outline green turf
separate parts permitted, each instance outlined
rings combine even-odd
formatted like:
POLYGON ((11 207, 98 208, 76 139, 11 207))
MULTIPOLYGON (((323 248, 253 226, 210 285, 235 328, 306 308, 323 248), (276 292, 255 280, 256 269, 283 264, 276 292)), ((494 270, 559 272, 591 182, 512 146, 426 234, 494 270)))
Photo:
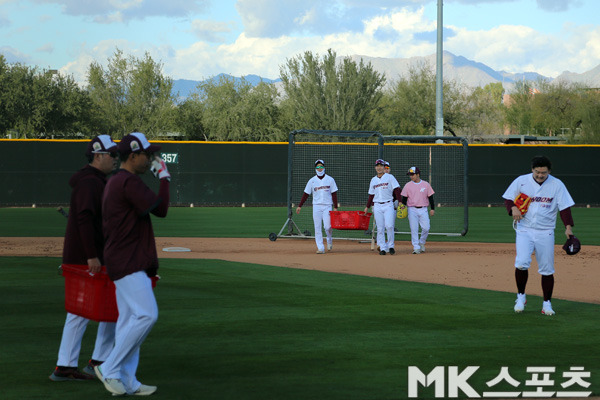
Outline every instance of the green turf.
MULTIPOLYGON (((156 290, 160 313, 158 322, 142 347, 138 377, 145 383, 158 385, 159 390, 153 398, 181 400, 186 399, 401 399, 407 397, 407 367, 413 365, 428 373, 434 366, 481 366, 480 371, 468 381, 480 394, 486 387, 485 382, 497 376, 501 366, 508 366, 511 376, 522 383, 532 376, 526 373, 527 366, 555 366, 556 391, 564 380, 561 374, 572 366, 584 366, 591 376, 587 381, 596 395, 600 394, 600 367, 597 361, 597 341, 600 331, 597 317, 600 305, 554 300, 555 317, 540 315, 541 298, 529 296, 526 312, 516 315, 512 310, 514 294, 328 273, 209 260, 161 260, 162 279, 156 290)), ((0 272, 0 301, 3 306, 0 324, 2 399, 68 399, 112 398, 98 382, 52 382, 47 378, 55 364, 64 319, 63 298, 63 280, 56 272, 59 259, 3 257, 0 272)), ((84 339, 81 362, 86 363, 92 350, 96 324, 92 323, 84 339)), ((433 398, 432 388, 421 389, 420 398, 433 398)))
MULTIPOLYGON (((210 207, 180 208, 172 207, 166 219, 153 218, 156 236, 171 237, 248 237, 267 238, 270 232, 278 233, 286 221, 287 209, 283 207, 210 207)), ((23 237, 42 236, 60 237, 64 235, 67 220, 57 212, 55 208, 0 208, 0 236, 19 236, 23 237)), ((469 231, 465 237, 450 237, 431 235, 430 241, 487 242, 509 243, 514 241, 514 233, 510 219, 502 207, 470 207, 469 212, 469 231)), ((583 245, 600 245, 600 231, 597 227, 597 223, 600 219, 600 208, 574 208, 573 213, 575 224, 574 232, 580 239, 583 245)), ((556 239, 557 243, 563 243, 565 239, 563 222, 557 221, 556 239)), ((397 235, 398 240, 409 240, 409 235, 397 235)))

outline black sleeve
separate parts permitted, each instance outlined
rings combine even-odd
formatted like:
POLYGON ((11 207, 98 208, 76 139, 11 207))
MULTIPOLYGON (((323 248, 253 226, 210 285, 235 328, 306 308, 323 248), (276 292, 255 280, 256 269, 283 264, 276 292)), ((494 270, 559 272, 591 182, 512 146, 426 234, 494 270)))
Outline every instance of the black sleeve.
POLYGON ((402 198, 401 203, 402 201, 402 204, 406 205, 407 203, 408 197, 406 196, 401 196, 402 198))
POLYGON ((431 210, 435 210, 435 204, 433 195, 432 195, 428 197, 429 201, 429 202, 431 210))

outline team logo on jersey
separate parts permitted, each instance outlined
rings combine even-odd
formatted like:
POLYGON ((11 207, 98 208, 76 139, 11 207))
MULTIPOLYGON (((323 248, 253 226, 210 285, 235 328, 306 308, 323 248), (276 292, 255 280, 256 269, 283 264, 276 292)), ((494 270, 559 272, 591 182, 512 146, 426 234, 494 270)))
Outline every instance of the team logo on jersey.
POLYGON ((314 190, 315 192, 319 190, 329 190, 330 188, 330 186, 322 186, 318 187, 315 187, 314 190))
POLYGON ((376 189, 380 187, 384 187, 388 186, 388 183, 386 182, 378 184, 377 184, 372 187, 375 189, 376 189))
POLYGON ((425 192, 426 190, 426 188, 422 188, 421 187, 420 192, 425 192))
POLYGON ((555 198, 545 197, 533 197, 532 200, 532 202, 545 203, 552 203, 552 202, 554 199, 555 198))

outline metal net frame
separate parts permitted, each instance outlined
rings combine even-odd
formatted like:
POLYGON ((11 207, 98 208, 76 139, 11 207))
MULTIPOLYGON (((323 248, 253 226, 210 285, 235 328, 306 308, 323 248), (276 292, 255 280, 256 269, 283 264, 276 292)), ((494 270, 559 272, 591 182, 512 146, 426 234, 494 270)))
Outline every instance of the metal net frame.
MULTIPOLYGON (((468 144, 465 138, 424 136, 386 136, 376 131, 331 131, 302 129, 289 133, 288 150, 287 217, 279 233, 270 233, 270 239, 285 238, 314 238, 314 226, 312 214, 312 195, 304 204, 300 214, 296 214, 295 210, 302 197, 307 181, 315 175, 314 162, 319 159, 324 160, 326 173, 334 178, 338 187, 339 211, 363 211, 367 203, 369 182, 375 174, 374 162, 381 158, 391 163, 391 172, 402 186, 409 181, 406 171, 414 165, 421 169, 421 178, 429 182, 435 191, 436 215, 431 218, 431 235, 461 236, 466 234, 468 229, 467 167, 468 157, 468 144)), ((371 241, 375 234, 375 224, 372 216, 369 229, 362 230, 333 229, 333 239, 371 241)), ((396 219, 396 234, 410 234, 408 219, 396 219)))

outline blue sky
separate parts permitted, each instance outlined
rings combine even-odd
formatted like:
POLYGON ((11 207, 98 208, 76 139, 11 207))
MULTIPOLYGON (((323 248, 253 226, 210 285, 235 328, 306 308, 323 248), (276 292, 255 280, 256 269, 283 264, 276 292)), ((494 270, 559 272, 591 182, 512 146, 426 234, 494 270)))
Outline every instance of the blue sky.
MULTIPOLYGON (((94 61, 104 64, 117 48, 140 58, 146 52, 163 64, 163 73, 175 79, 202 80, 220 73, 227 73, 237 76, 252 74, 275 79, 286 60, 308 51, 323 55, 330 47, 341 56, 359 54, 373 57, 404 58, 435 54, 436 48, 437 0, 0 0, 0 52, 9 61, 58 70, 84 82, 89 64, 94 61)), ((444 0, 444 49, 499 70, 510 72, 534 71, 554 78, 564 71, 582 73, 600 65, 600 0, 444 0)))

